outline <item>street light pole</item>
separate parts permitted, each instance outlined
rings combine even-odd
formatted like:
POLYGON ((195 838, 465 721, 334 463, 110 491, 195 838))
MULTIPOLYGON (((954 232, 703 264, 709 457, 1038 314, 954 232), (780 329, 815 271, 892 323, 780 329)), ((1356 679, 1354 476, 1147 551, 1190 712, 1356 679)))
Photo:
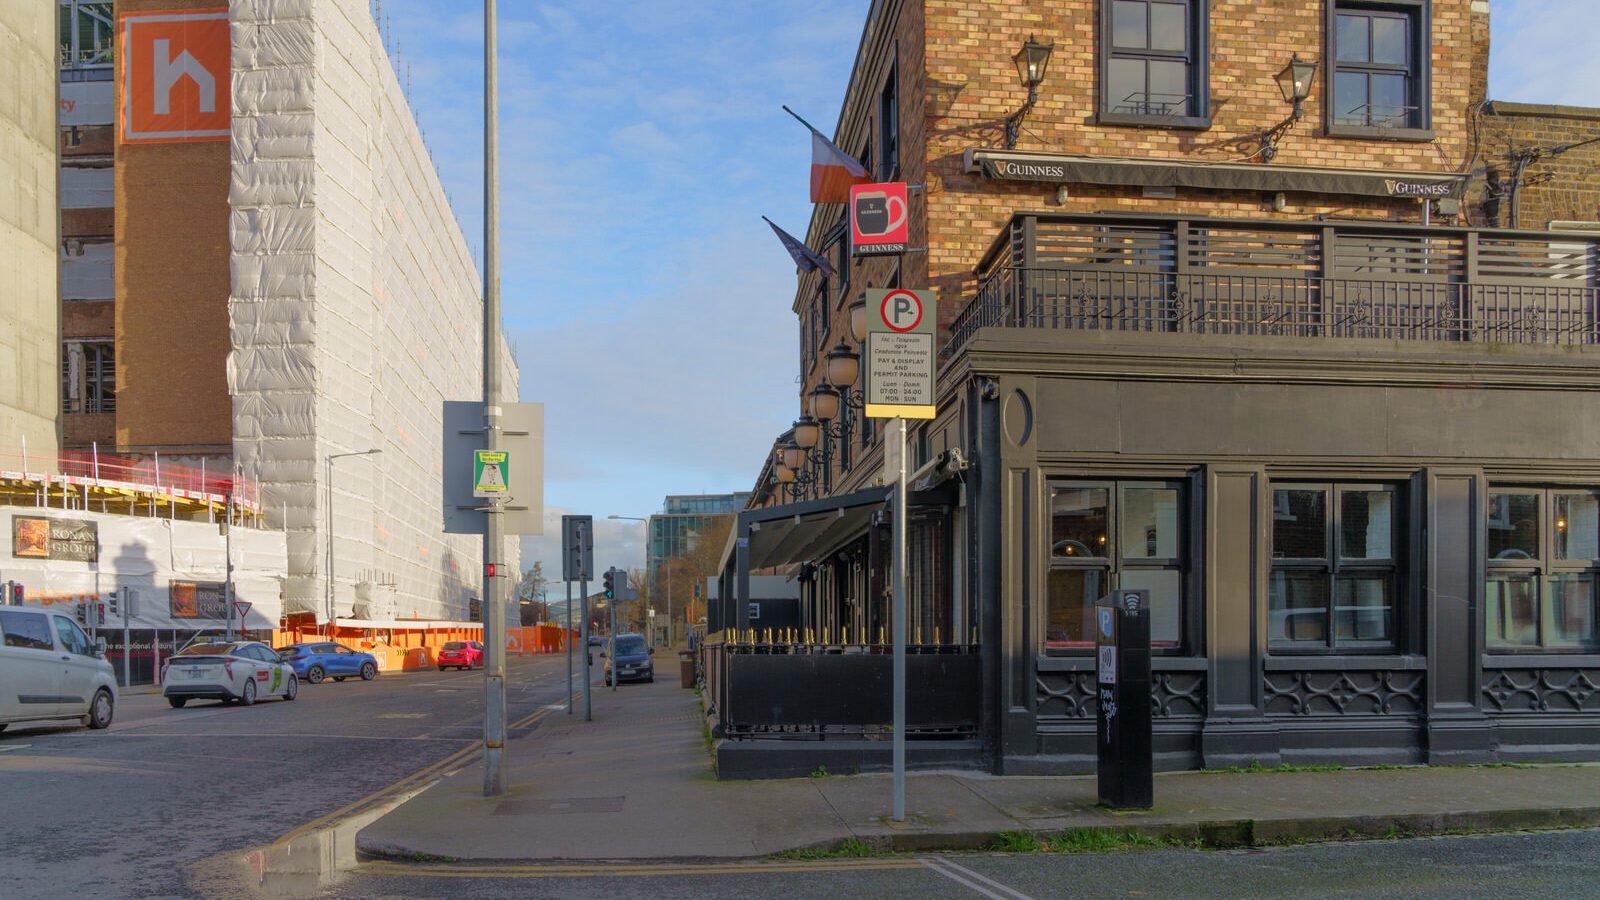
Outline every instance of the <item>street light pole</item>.
POLYGON ((325 457, 325 470, 327 521, 327 581, 325 595, 328 615, 327 626, 328 639, 334 638, 336 612, 334 583, 335 577, 333 491, 333 461, 341 458, 381 454, 381 449, 375 448, 363 451, 330 454, 325 457))
MULTIPOLYGON (((500 300, 498 212, 497 0, 485 0, 484 194, 484 226, 483 395, 486 450, 492 453, 501 450, 500 369, 500 300)), ((503 598, 504 509, 502 498, 493 498, 486 504, 483 558, 485 565, 483 594, 486 655, 483 795, 495 796, 507 793, 507 767, 504 751, 506 706, 505 613, 503 598)))

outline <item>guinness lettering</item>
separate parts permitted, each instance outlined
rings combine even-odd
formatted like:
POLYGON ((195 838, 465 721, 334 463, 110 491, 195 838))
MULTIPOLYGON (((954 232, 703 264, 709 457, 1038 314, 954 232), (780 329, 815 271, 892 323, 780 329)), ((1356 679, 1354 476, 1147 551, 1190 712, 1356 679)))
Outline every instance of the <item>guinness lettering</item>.
POLYGON ((1050 178, 1055 179, 1064 178, 1066 174, 1064 167, 1059 165, 1039 164, 1026 164, 1010 162, 1002 162, 998 164, 999 174, 1006 177, 1023 178, 1050 178))
POLYGON ((1411 182, 1386 179, 1384 183, 1389 193, 1396 196, 1450 196, 1453 191, 1453 182, 1411 182))

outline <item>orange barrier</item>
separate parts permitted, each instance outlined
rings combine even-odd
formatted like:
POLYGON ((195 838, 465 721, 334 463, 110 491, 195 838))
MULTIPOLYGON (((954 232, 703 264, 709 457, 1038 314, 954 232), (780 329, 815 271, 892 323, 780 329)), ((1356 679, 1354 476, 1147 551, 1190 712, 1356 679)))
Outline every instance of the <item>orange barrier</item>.
POLYGON ((507 655, 519 655, 563 653, 567 647, 563 639, 565 630, 557 626, 549 625, 537 625, 508 628, 507 639, 507 655))

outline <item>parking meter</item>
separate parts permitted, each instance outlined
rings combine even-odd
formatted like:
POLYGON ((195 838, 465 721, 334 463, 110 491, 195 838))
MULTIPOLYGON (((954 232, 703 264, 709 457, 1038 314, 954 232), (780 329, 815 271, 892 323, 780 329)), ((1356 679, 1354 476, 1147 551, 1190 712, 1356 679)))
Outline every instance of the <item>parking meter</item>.
POLYGON ((1153 780, 1149 592, 1142 589, 1120 590, 1101 600, 1096 607, 1098 795, 1100 804, 1113 808, 1149 809, 1153 801, 1153 780))

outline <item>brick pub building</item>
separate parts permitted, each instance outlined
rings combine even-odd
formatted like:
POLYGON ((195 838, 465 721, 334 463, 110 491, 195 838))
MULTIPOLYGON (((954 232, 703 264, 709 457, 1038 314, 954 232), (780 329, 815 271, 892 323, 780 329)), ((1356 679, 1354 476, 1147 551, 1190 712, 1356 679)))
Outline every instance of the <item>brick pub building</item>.
POLYGON ((1186 768, 1256 762, 1441 763, 1600 757, 1600 422, 1596 207, 1593 111, 1485 103, 1490 22, 1483 0, 1083 0, 984 2, 880 0, 871 6, 834 137, 879 180, 912 183, 910 253, 852 261, 842 207, 816 205, 806 242, 835 262, 837 276, 802 275, 797 292, 802 418, 776 441, 728 547, 721 604, 710 613, 706 678, 723 777, 880 767, 888 763, 888 515, 877 424, 860 418, 859 339, 851 326, 865 289, 905 286, 939 293, 939 418, 912 425, 909 601, 911 765, 967 765, 1004 773, 1084 772, 1093 766, 1095 700, 1088 619, 1096 599, 1117 588, 1149 588, 1153 606, 1156 765, 1186 768), (749 571, 788 571, 804 585, 789 629, 769 630, 740 592, 749 571), (1026 45, 1051 54, 1029 97, 1026 45))

